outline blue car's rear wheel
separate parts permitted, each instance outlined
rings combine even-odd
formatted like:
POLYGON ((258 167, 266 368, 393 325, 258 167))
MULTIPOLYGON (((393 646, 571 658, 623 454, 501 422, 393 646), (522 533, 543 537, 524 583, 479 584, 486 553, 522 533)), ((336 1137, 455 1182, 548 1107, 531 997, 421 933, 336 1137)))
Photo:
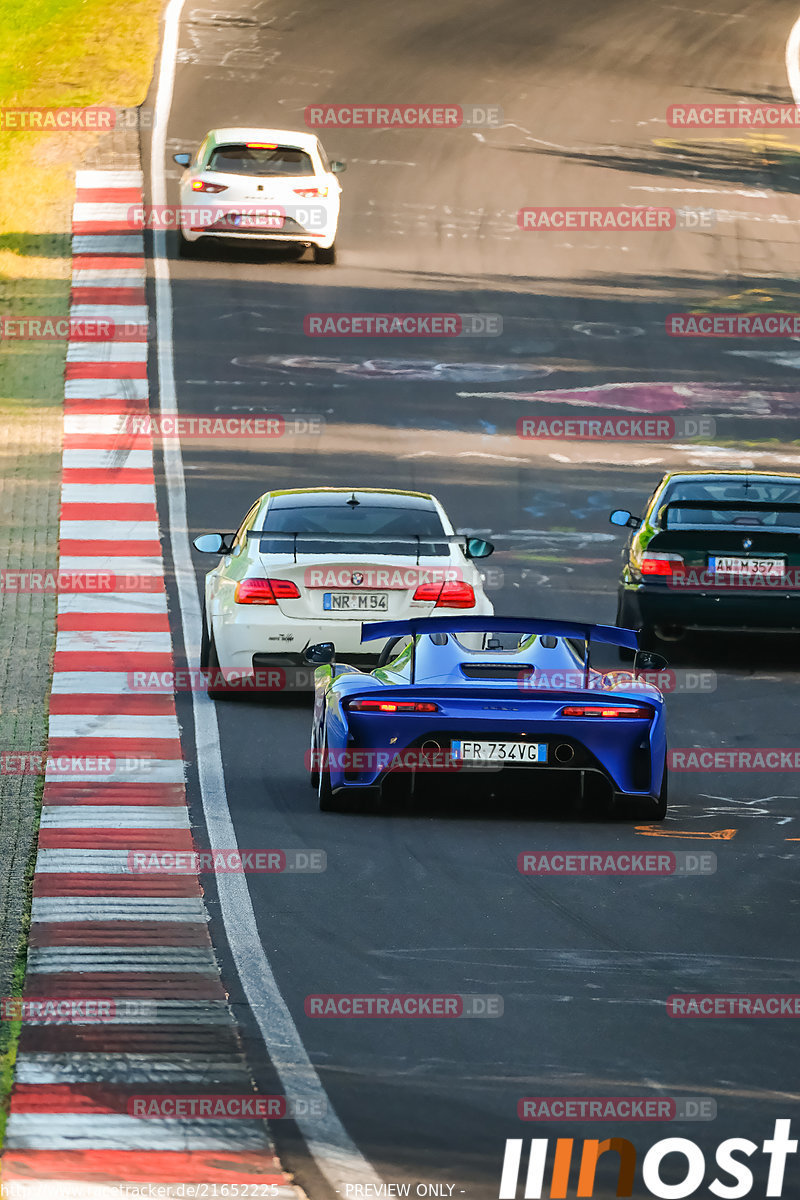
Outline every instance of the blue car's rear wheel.
POLYGON ((341 812, 346 810, 346 801, 333 792, 331 785, 330 769, 327 763, 327 738, 324 732, 324 723, 323 726, 323 738, 320 750, 320 768, 318 772, 318 799, 320 812, 341 812))

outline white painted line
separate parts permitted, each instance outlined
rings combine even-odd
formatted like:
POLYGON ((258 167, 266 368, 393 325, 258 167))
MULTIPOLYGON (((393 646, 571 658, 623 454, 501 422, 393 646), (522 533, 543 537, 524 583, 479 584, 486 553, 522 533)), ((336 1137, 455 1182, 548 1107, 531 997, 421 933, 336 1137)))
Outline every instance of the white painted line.
POLYGON ((60 571, 103 572, 118 575, 145 575, 159 577, 163 576, 163 561, 161 556, 130 556, 92 555, 87 551, 86 555, 61 556, 60 561, 60 571))
MULTIPOLYGON (((5 1148, 11 1150, 34 1149, 38 1151, 101 1149, 133 1151, 171 1150, 176 1151, 240 1151, 265 1149, 263 1125, 261 1121, 199 1119, 182 1121, 169 1119, 142 1119, 121 1114, 91 1113, 87 1114, 12 1112, 6 1127, 5 1148)), ((61 1195, 70 1195, 71 1188, 61 1195)))
POLYGON ((26 969, 28 974, 92 973, 105 972, 166 972, 170 971, 218 975, 216 960, 210 947, 151 946, 129 947, 94 945, 88 946, 67 945, 48 947, 29 948, 26 969))
POLYGON ((190 828, 188 808, 181 806, 123 804, 107 805, 95 805, 89 803, 72 805, 43 804, 41 822, 41 828, 121 828, 186 829, 190 828))
POLYGON ((143 688, 134 686, 135 682, 132 672, 84 671, 56 671, 53 678, 52 693, 59 694, 143 695, 143 688))
POLYGON ((146 326, 148 317, 148 309, 146 305, 121 305, 106 303, 100 304, 77 304, 71 305, 69 315, 72 320, 80 320, 97 319, 109 321, 113 324, 129 323, 138 326, 146 326))
POLYGON ((112 170, 96 169, 81 169, 76 172, 76 190, 86 189, 137 188, 142 188, 144 178, 143 171, 139 169, 112 170))
POLYGON ((166 593, 152 593, 128 591, 120 592, 92 594, 76 592, 60 594, 58 598, 58 614, 75 613, 140 614, 165 614, 167 610, 166 593))
POLYGON ((136 430, 143 428, 149 433, 150 426, 143 423, 143 417, 136 421, 129 414, 119 413, 81 413, 77 414, 67 414, 64 419, 64 433, 69 434, 86 434, 108 436, 130 434, 132 437, 136 430))
POLYGON ((32 903, 32 922, 40 922, 109 920, 207 922, 209 918, 201 897, 150 897, 66 896, 34 897, 32 903))
POLYGON ((141 210, 141 204, 128 201, 119 202, 103 201, 99 202, 93 201, 87 202, 78 200, 74 203, 72 213, 73 223, 81 223, 98 221, 121 222, 128 222, 132 229, 135 229, 133 216, 136 212, 141 210))
MULTIPOLYGON (((297 1125, 319 1170, 335 1189, 353 1183, 380 1185, 380 1177, 352 1140, 333 1109, 280 990, 261 941, 245 876, 219 875, 217 885, 221 914, 239 978, 288 1100, 299 1101, 298 1111, 322 1116, 297 1116, 297 1125)), ((167 487, 170 537, 186 652, 191 665, 198 662, 201 622, 197 584, 189 544, 184 473, 180 440, 163 438, 163 459, 167 487)), ((192 695, 200 789, 211 848, 235 848, 237 844, 226 791, 215 703, 197 691, 192 695)), ((173 93, 180 20, 184 0, 170 0, 164 15, 161 55, 151 145, 151 198, 154 206, 167 203, 165 167, 167 133, 173 93)), ((160 411, 166 416, 177 412, 172 335, 173 315, 165 230, 154 230, 154 266, 160 411)))
POLYGON ((95 540, 116 540, 120 542, 137 541, 159 541, 159 527, 157 522, 137 521, 116 521, 62 520, 60 524, 60 537, 65 539, 90 541, 95 540))
POLYGON ((141 715, 123 713, 109 714, 49 714, 49 737, 116 737, 177 739, 180 733, 175 714, 141 715))
POLYGON ((88 234, 74 235, 72 241, 72 250, 73 256, 95 253, 106 255, 115 254, 126 254, 143 255, 143 239, 141 233, 122 234, 88 234))
POLYGON ((108 287, 115 288, 139 286, 143 286, 146 278, 144 266, 139 267, 78 268, 72 271, 72 287, 108 287))
MULTIPOLYGON (((100 849, 50 848, 38 850, 35 867, 36 872, 42 874, 64 873, 129 875, 138 874, 128 860, 133 847, 125 849, 100 849)), ((148 881, 152 879, 162 882, 168 877, 168 872, 160 872, 155 875, 141 873, 141 878, 148 881)), ((184 878, 189 878, 185 870, 179 873, 184 878)))
POLYGON ((123 443, 116 449, 64 449, 63 454, 63 469, 150 469, 153 465, 153 449, 135 449, 123 443))
POLYGON ((57 633, 56 644, 56 651, 75 652, 114 652, 136 654, 168 653, 171 649, 170 635, 168 631, 154 632, 103 630, 62 630, 57 633))
POLYGON ((65 399, 118 399, 122 401, 133 399, 146 399, 148 395, 147 379, 96 378, 98 379, 79 379, 67 380, 65 384, 65 399))
MULTIPOLYGON (((21 1084, 37 1085, 99 1082, 124 1084, 174 1082, 203 1085, 203 1091, 212 1092, 216 1083, 240 1084, 243 1091, 250 1092, 252 1087, 246 1067, 227 1055, 160 1054, 84 1052, 38 1052, 26 1051, 17 1058, 15 1080, 21 1084)), ((70 1195, 66 1187, 63 1195, 70 1195)))
POLYGON ((112 362, 129 363, 146 361, 148 346, 146 341, 122 341, 111 340, 103 341, 70 342, 67 349, 67 362, 112 362))
POLYGON ((91 782, 99 786, 111 783, 184 783, 184 763, 179 760, 163 760, 137 757, 135 749, 129 755, 111 760, 112 771, 100 772, 95 762, 91 771, 79 769, 80 755, 71 755, 69 764, 63 762, 65 755, 55 756, 45 773, 45 782, 91 782))
POLYGON ((156 504, 155 484, 146 483, 63 483, 61 493, 61 503, 143 503, 156 504))

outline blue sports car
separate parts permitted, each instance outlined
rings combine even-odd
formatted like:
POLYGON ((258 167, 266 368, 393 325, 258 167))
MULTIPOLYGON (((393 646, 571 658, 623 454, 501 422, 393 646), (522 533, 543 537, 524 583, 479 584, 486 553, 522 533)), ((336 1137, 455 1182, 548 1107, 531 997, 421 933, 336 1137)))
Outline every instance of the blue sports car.
POLYGON ((306 660, 315 664, 315 696, 309 772, 323 811, 342 811, 359 798, 379 797, 386 788, 412 791, 430 777, 439 787, 447 776, 460 788, 469 780, 520 788, 537 798, 549 795, 582 800, 601 814, 610 814, 620 802, 632 802, 641 818, 663 820, 667 810, 667 777, 664 699, 658 687, 640 671, 667 666, 658 656, 640 650, 632 670, 598 671, 589 663, 592 642, 637 650, 637 632, 616 627, 543 619, 455 616, 364 623, 361 642, 388 638, 374 670, 364 671, 336 661, 332 642, 308 647, 306 660))

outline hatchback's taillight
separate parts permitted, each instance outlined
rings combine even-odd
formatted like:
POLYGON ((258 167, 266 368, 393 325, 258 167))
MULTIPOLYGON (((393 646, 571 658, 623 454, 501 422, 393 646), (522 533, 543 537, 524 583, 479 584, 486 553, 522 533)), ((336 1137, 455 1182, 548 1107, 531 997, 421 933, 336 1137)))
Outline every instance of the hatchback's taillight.
POLYGON ((418 712, 431 713, 440 711, 439 706, 432 702, 416 701, 399 701, 362 698, 357 698, 346 702, 347 710, 354 711, 389 713, 405 713, 418 712))
POLYGON ((219 193, 227 189, 227 185, 221 185, 198 179, 194 179, 191 184, 192 190, 196 192, 207 193, 219 193))
POLYGON ((434 607, 443 607, 464 609, 474 607, 476 602, 473 587, 464 581, 446 581, 420 584, 413 595, 413 600, 420 601, 434 602, 434 607))
POLYGON ((300 592, 296 584, 290 580, 259 578, 251 578, 240 581, 236 584, 234 599, 236 603, 245 604, 258 604, 275 605, 280 599, 296 599, 300 597, 300 592))
POLYGON ((561 709, 558 715, 565 717, 594 718, 622 718, 649 719, 652 715, 652 710, 645 707, 623 706, 610 707, 593 705, 591 706, 567 706, 561 709))
POLYGON ((328 193, 328 189, 327 185, 322 187, 311 187, 307 188, 293 189, 295 194, 305 198, 326 197, 328 193))

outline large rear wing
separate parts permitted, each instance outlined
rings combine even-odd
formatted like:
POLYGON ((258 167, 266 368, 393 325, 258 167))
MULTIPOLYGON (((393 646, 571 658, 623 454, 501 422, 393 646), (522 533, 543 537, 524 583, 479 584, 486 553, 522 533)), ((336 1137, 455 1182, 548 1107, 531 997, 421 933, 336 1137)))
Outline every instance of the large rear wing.
POLYGON ((800 513, 800 502, 787 502, 718 500, 711 498, 704 500, 673 500, 658 508, 658 515, 665 528, 669 528, 669 513, 678 509, 686 511, 745 512, 764 512, 772 514, 787 513, 800 513))
POLYGON ((321 531, 275 531, 263 530, 247 530, 248 539, 283 540, 291 543, 287 548, 287 553, 292 553, 296 563, 298 550, 303 553, 302 543, 304 539, 319 543, 330 543, 333 549, 338 545, 350 543, 355 544, 369 543, 377 545, 407 545, 412 548, 411 553, 416 555, 418 566, 422 547, 450 544, 461 544, 465 546, 469 539, 478 535, 466 533, 423 535, 407 532, 391 534, 378 534, 356 531, 338 534, 321 531))
POLYGON ((407 620, 370 622, 362 623, 361 642, 384 638, 427 633, 464 633, 481 632, 500 633, 504 632, 526 634, 546 635, 590 642, 598 642, 636 650, 638 646, 638 634, 634 630, 604 625, 536 618, 463 616, 411 618, 407 620))

